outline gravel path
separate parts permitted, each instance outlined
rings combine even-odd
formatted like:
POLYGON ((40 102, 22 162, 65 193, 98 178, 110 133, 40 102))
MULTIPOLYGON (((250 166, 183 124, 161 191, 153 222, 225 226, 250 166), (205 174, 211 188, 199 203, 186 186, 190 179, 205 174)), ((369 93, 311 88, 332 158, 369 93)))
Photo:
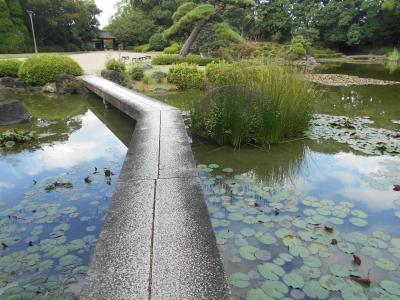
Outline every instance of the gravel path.
POLYGON ((152 54, 147 54, 131 52, 109 51, 99 51, 95 52, 72 54, 67 55, 79 63, 84 70, 85 74, 92 75, 99 75, 101 71, 104 67, 107 60, 113 58, 118 59, 122 56, 129 56, 130 59, 150 55, 152 54))

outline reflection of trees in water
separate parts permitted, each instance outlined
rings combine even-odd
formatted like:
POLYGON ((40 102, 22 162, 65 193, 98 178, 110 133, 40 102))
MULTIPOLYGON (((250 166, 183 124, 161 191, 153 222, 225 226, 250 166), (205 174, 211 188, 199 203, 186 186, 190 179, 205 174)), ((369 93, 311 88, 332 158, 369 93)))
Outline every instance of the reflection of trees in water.
POLYGON ((125 146, 129 146, 135 126, 135 121, 117 109, 108 104, 106 108, 101 100, 101 99, 96 97, 87 99, 88 106, 91 112, 93 112, 98 119, 105 124, 118 139, 123 142, 125 146))
POLYGON ((229 147, 219 147, 202 143, 197 140, 193 146, 198 163, 207 164, 215 163, 224 168, 229 167, 238 172, 243 173, 268 185, 281 185, 295 180, 301 170, 306 162, 306 158, 308 153, 308 148, 303 140, 299 140, 275 145, 271 145, 271 147, 266 149, 249 146, 243 147, 240 150, 229 147))
POLYGON ((3 153, 13 153, 28 149, 31 150, 38 149, 45 144, 52 144, 56 142, 60 142, 67 141, 72 133, 82 128, 82 122, 79 116, 85 114, 87 110, 87 106, 82 96, 66 96, 46 95, 35 93, 19 93, 6 95, 11 99, 19 99, 33 117, 29 122, 7 127, 4 126, 0 129, 5 130, 17 127, 27 131, 33 131, 35 139, 27 145, 22 145, 6 151, 3 153))
POLYGON ((320 87, 323 91, 320 100, 315 103, 315 112, 335 115, 358 116, 369 116, 377 123, 370 126, 377 127, 393 128, 393 124, 391 124, 390 119, 396 119, 400 114, 400 108, 398 104, 400 89, 399 85, 390 85, 386 86, 371 86, 349 87, 320 87))

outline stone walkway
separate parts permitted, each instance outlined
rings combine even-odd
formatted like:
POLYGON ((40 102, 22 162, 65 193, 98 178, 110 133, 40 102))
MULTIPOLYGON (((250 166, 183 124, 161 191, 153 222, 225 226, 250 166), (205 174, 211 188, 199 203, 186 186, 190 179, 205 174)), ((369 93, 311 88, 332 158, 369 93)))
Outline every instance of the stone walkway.
POLYGON ((222 263, 208 213, 189 140, 181 112, 173 107, 130 90, 97 76, 82 76, 85 86, 109 103, 137 121, 135 129, 119 179, 119 184, 113 196, 90 266, 80 297, 83 300, 115 299, 166 300, 194 299, 199 300, 229 300, 229 291, 222 263))

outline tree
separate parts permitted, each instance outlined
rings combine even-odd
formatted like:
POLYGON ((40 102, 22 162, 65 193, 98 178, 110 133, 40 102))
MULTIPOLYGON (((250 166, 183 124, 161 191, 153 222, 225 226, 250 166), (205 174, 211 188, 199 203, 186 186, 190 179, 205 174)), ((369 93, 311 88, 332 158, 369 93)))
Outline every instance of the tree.
POLYGON ((289 39, 291 35, 292 24, 292 20, 290 14, 290 9, 291 5, 290 0, 271 0, 267 2, 259 5, 258 4, 257 11, 258 15, 257 24, 259 27, 264 38, 271 38, 277 42, 282 42, 289 39))
POLYGON ((141 11, 128 7, 124 11, 117 15, 113 16, 111 23, 108 27, 117 38, 124 41, 129 45, 139 45, 144 44, 148 42, 150 37, 156 32, 157 28, 154 21, 147 15, 141 11))
POLYGON ((4 0, 0 0, 0 53, 9 53, 22 52, 24 48, 24 33, 20 27, 14 26, 13 19, 10 13, 10 11, 6 1, 4 0))
POLYGON ((213 29, 218 34, 220 38, 237 42, 243 41, 238 33, 232 29, 230 25, 224 21, 221 16, 231 10, 238 8, 250 7, 256 4, 251 0, 210 0, 206 3, 196 4, 192 2, 187 2, 181 5, 174 14, 173 17, 174 22, 172 26, 163 32, 166 38, 170 38, 181 33, 187 36, 180 52, 180 56, 185 57, 189 53, 192 46, 198 37, 201 31, 207 27, 213 29), (190 30, 190 33, 187 35, 190 30))
MULTIPOLYGON (((73 48, 79 48, 85 42, 91 39, 97 32, 99 23, 96 16, 101 12, 92 0, 19 0, 24 10, 32 10, 35 15, 34 21, 38 44, 44 46, 51 46, 56 45, 65 50, 75 50, 73 48)), ((27 23, 30 21, 25 19, 27 23)))

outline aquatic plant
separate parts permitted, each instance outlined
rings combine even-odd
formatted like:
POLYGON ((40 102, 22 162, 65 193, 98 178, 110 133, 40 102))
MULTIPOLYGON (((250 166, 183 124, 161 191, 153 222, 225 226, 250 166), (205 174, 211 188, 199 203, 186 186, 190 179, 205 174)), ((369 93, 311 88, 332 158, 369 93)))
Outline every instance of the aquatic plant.
POLYGON ((265 146, 271 143, 275 143, 296 137, 301 136, 303 131, 307 129, 312 111, 312 104, 316 95, 311 84, 298 78, 293 67, 280 65, 274 63, 262 64, 232 63, 234 64, 221 63, 219 64, 210 64, 206 69, 206 75, 209 82, 209 93, 202 101, 193 104, 191 111, 191 130, 194 135, 207 139, 222 145, 227 144, 237 147, 243 144, 250 143, 265 146))
POLYGON ((396 155, 400 154, 400 132, 381 128, 368 127, 367 124, 375 123, 370 118, 366 117, 357 117, 351 118, 343 116, 337 116, 321 114, 315 114, 311 120, 310 130, 306 132, 307 137, 313 140, 326 140, 331 139, 343 144, 345 144, 358 151, 372 155, 379 155, 383 154, 396 155))
MULTIPOLYGON (((233 299, 334 299, 397 299, 400 294, 400 287, 396 275, 399 268, 400 248, 400 241, 397 231, 388 227, 380 227, 381 221, 377 221, 354 202, 318 198, 300 193, 287 187, 268 186, 261 182, 250 174, 244 175, 221 172, 219 164, 198 165, 198 170, 204 189, 210 215, 231 288, 233 299)), ((400 199, 393 201, 394 206, 400 207, 400 199)), ((387 162, 388 166, 393 166, 393 162, 387 162)))
POLYGON ((11 129, 0 133, 0 148, 2 147, 9 148, 13 148, 15 145, 25 143, 31 141, 33 138, 33 133, 21 129, 15 128, 16 129, 11 129))

